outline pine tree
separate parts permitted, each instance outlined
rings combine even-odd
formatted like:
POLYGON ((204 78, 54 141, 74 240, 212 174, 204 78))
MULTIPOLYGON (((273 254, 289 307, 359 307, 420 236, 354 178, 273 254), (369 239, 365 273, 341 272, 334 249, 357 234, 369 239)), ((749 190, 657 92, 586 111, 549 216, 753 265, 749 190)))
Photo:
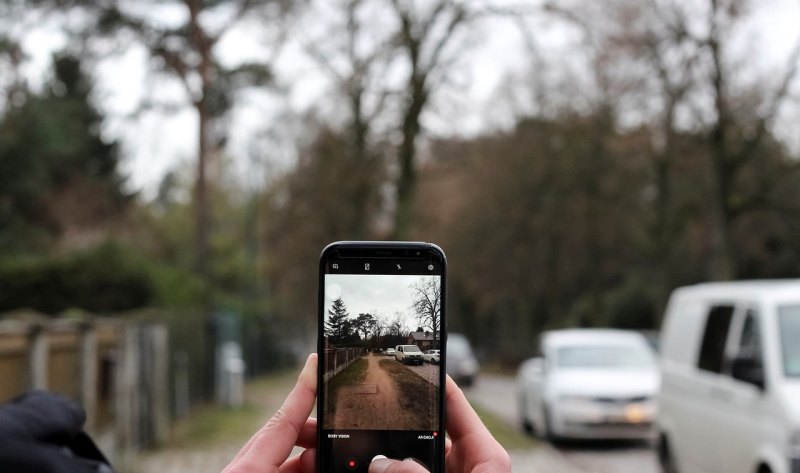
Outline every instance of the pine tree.
POLYGON ((43 94, 37 95, 26 91, 22 105, 10 107, 0 119, 0 253, 13 253, 26 250, 37 252, 51 240, 58 238, 65 227, 85 227, 93 225, 99 228, 118 215, 130 201, 118 169, 119 157, 116 143, 107 141, 99 135, 103 117, 90 101, 92 86, 91 76, 84 73, 80 58, 63 54, 54 56, 52 78, 43 94))
POLYGON ((325 323, 325 333, 329 338, 330 343, 334 345, 339 344, 343 342, 350 337, 352 330, 352 324, 349 318, 349 313, 346 306, 341 298, 334 300, 332 305, 328 311, 329 318, 325 323))

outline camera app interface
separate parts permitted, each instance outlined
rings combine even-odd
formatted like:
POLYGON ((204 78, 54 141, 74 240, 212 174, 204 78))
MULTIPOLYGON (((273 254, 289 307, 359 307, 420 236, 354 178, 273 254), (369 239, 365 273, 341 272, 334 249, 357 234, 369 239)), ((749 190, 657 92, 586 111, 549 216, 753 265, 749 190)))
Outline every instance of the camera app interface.
POLYGON ((322 471, 338 472, 367 471, 372 458, 379 454, 398 459, 414 458, 430 471, 436 471, 435 458, 439 442, 444 442, 440 411, 440 345, 442 322, 442 282, 439 265, 429 262, 368 261, 329 263, 329 273, 324 277, 323 380, 321 393, 323 441, 322 471))

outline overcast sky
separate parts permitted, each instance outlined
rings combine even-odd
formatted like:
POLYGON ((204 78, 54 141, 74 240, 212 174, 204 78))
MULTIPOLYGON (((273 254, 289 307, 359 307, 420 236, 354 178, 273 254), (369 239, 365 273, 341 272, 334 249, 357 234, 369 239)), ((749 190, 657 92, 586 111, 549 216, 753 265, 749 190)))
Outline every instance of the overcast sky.
POLYGON ((362 313, 368 313, 385 317, 392 320, 397 312, 402 313, 406 329, 415 330, 419 325, 410 307, 413 301, 412 292, 409 288, 413 283, 423 278, 430 277, 440 278, 440 276, 396 275, 330 274, 326 274, 325 279, 325 297, 326 313, 335 299, 341 297, 346 306, 351 317, 355 317, 362 313))

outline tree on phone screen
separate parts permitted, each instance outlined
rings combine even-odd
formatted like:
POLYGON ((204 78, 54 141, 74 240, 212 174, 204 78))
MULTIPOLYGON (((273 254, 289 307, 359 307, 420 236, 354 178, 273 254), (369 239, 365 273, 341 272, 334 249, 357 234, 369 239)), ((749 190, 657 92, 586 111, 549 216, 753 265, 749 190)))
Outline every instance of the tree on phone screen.
POLYGON ((439 340, 440 323, 441 313, 441 286, 437 277, 424 277, 409 286, 412 292, 413 301, 411 307, 416 316, 420 326, 431 330, 434 340, 439 340))

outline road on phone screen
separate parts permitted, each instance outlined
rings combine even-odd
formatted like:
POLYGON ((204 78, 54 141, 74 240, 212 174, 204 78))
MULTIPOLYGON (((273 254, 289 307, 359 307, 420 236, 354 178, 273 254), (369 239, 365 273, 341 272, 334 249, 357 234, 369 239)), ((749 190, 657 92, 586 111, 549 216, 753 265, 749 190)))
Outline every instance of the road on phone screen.
MULTIPOLYGON (((413 409, 405 408, 395 381, 391 376, 379 363, 383 360, 388 360, 394 363, 398 363, 389 358, 375 354, 371 354, 366 357, 368 364, 366 377, 361 384, 342 386, 337 396, 335 412, 333 419, 333 426, 338 429, 353 429, 388 430, 392 429, 417 430, 427 422, 413 409)), ((415 393, 403 393, 407 396, 413 396, 415 393)))
POLYGON ((423 365, 415 366, 407 366, 407 368, 427 381, 435 386, 439 386, 439 365, 432 364, 426 363, 421 364, 423 365))
MULTIPOLYGON (((528 471, 562 473, 655 473, 659 471, 656 456, 651 446, 645 443, 623 442, 591 442, 550 444, 542 441, 537 448, 527 451, 510 451, 514 471, 524 472, 528 471)), ((520 424, 517 409, 515 381, 512 377, 482 374, 474 386, 464 390, 471 402, 476 403, 513 427, 518 429, 520 424)))

